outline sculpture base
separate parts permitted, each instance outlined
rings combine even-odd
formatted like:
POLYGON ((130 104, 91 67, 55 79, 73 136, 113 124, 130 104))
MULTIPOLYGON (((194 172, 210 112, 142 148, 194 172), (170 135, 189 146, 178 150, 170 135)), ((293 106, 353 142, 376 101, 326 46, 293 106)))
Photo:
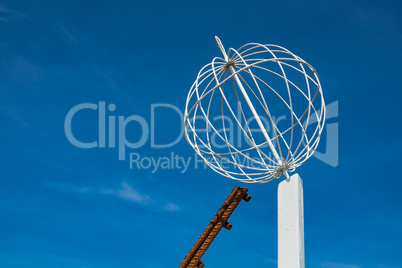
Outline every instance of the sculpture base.
POLYGON ((278 268, 305 268, 304 251, 304 226, 303 203, 303 184, 300 175, 296 174, 278 184, 278 268))

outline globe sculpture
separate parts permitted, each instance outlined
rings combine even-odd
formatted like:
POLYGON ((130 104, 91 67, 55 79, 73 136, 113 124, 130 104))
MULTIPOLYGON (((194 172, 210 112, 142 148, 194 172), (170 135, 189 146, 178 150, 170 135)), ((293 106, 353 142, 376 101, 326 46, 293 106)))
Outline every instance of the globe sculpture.
POLYGON ((325 105, 319 78, 314 68, 300 57, 280 46, 249 43, 236 50, 231 48, 226 52, 219 38, 215 37, 218 46, 223 56, 215 58, 201 69, 187 96, 184 118, 186 139, 208 166, 218 173, 231 179, 247 183, 266 183, 283 175, 289 179, 289 174, 305 162, 314 152, 318 145, 325 121, 325 105))

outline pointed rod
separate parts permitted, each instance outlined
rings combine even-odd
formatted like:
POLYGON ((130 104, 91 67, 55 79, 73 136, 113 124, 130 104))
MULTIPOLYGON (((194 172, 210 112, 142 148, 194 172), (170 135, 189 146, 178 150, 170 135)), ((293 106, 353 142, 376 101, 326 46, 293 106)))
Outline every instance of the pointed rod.
MULTIPOLYGON (((239 78, 237 74, 232 65, 229 65, 229 68, 230 72, 233 76, 235 81, 243 95, 252 113, 268 144, 275 158, 278 163, 278 166, 281 166, 283 163, 274 146, 263 124, 250 99, 239 78)), ((216 36, 215 37, 215 38, 217 45, 219 49, 223 55, 226 62, 230 61, 226 52, 220 39, 216 36)), ((285 169, 283 173, 285 175, 286 179, 289 179, 289 176, 285 169)))

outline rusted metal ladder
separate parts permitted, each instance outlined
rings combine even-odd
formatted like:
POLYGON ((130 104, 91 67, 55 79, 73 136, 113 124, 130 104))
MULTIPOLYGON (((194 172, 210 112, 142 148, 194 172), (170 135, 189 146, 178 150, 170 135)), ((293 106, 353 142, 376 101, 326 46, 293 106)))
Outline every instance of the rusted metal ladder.
POLYGON ((202 256, 203 256, 218 234, 222 227, 230 230, 233 226, 227 221, 241 200, 245 200, 247 203, 251 198, 251 196, 247 194, 248 189, 236 186, 212 220, 202 234, 189 253, 188 253, 179 267, 180 268, 204 268, 204 265, 201 261, 202 256))

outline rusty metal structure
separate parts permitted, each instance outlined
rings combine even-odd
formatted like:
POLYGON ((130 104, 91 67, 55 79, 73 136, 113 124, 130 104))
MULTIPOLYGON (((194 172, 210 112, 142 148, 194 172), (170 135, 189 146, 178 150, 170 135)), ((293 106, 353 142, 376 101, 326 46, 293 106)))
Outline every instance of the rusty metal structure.
POLYGON ((202 234, 191 250, 186 256, 183 261, 178 268, 204 268, 204 265, 201 261, 201 259, 220 231, 223 228, 230 230, 233 226, 227 221, 241 200, 245 200, 247 203, 251 198, 251 196, 247 194, 248 189, 236 186, 212 220, 202 234))

